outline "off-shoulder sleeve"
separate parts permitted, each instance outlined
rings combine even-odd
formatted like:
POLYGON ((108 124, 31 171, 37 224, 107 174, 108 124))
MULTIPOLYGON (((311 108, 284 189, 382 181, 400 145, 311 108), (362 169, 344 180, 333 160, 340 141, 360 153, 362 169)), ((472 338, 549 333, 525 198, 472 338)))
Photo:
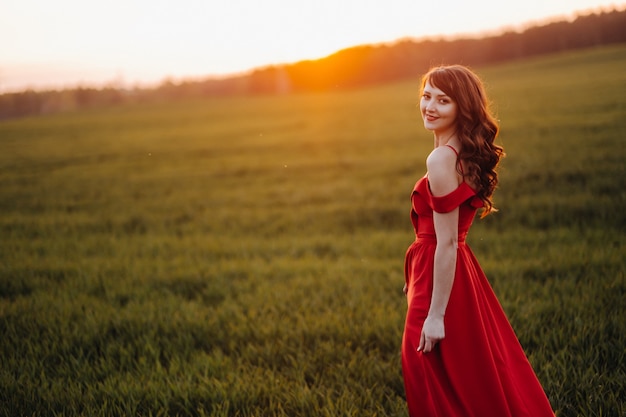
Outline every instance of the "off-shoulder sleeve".
POLYGON ((450 193, 444 196, 437 197, 432 195, 427 184, 425 184, 425 192, 429 206, 436 212, 441 213, 446 213, 451 211, 458 207, 469 199, 472 199, 471 205, 476 208, 482 207, 482 201, 476 196, 476 192, 466 183, 463 183, 450 193))

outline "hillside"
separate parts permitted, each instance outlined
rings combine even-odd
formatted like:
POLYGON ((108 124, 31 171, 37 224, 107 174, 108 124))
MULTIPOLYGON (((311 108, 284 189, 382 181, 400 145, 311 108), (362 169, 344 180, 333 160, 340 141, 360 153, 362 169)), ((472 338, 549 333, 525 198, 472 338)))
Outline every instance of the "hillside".
POLYGON ((433 65, 444 63, 459 63, 472 66, 478 66, 508 61, 523 60, 534 56, 626 42, 626 11, 614 11, 597 14, 581 15, 571 22, 563 21, 528 28, 522 32, 509 32, 494 36, 480 38, 404 40, 388 45, 364 45, 340 51, 325 58, 257 69, 248 74, 222 79, 208 79, 200 81, 166 82, 154 89, 121 90, 111 87, 100 89, 85 87, 62 91, 24 92, 0 95, 0 120, 31 115, 46 114, 82 108, 115 105, 131 102, 150 102, 194 97, 302 93, 352 89, 417 77, 433 65))
MULTIPOLYGON (((560 21, 541 26, 532 27, 520 33, 512 32, 481 38, 464 38, 452 40, 404 40, 391 45, 368 45, 347 49, 320 60, 300 62, 292 65, 272 67, 258 70, 239 81, 245 80, 245 86, 238 87, 249 93, 282 93, 292 91, 325 91, 358 87, 394 81, 418 76, 426 71, 429 67, 443 63, 459 63, 472 66, 480 66, 501 62, 526 59, 535 56, 617 43, 626 42, 626 11, 580 16, 572 22, 560 21)), ((206 93, 211 93, 211 82, 204 85, 206 93)), ((216 94, 222 91, 219 83, 214 85, 216 94)), ((229 85, 227 80, 221 86, 229 85)))

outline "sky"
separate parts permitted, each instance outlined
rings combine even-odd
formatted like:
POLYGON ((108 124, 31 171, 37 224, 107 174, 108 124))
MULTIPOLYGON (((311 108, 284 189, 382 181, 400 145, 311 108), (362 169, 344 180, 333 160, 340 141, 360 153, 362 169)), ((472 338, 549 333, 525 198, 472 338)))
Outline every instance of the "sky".
POLYGON ((510 2, 499 0, 172 0, 0 0, 0 93, 34 89, 56 89, 80 86, 99 87, 103 86, 130 87, 155 85, 166 79, 178 81, 242 73, 258 67, 324 57, 344 48, 358 45, 388 43, 407 38, 417 39, 495 34, 504 29, 515 30, 556 19, 573 19, 577 14, 626 9, 626 2, 593 0, 529 0, 510 2))

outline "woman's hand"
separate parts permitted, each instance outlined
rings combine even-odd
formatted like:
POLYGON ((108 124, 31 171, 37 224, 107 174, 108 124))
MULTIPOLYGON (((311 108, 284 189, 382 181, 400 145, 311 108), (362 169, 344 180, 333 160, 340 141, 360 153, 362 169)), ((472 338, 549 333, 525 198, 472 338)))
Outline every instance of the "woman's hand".
POLYGON ((424 322, 420 338, 420 343, 417 349, 418 352, 422 351, 425 353, 432 351, 436 344, 440 341, 445 338, 444 316, 433 315, 429 315, 424 322))

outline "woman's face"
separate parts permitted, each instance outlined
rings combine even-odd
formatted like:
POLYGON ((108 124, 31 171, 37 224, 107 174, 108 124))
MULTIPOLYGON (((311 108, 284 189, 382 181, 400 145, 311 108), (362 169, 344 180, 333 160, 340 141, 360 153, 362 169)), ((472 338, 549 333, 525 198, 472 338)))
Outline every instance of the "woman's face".
POLYGON ((423 94, 420 101, 420 108, 425 128, 439 134, 444 134, 449 131, 453 132, 456 127, 457 111, 458 111, 457 104, 447 95, 441 90, 433 86, 427 81, 424 87, 423 94))

